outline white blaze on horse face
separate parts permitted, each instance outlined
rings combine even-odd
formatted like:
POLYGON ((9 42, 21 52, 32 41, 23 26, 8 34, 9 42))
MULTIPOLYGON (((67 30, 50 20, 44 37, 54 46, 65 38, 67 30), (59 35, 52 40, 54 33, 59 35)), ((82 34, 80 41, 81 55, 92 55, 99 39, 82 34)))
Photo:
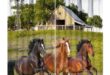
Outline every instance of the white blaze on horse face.
POLYGON ((43 48, 44 50, 44 44, 41 44, 41 45, 43 48))
POLYGON ((68 53, 69 56, 70 54, 70 48, 68 42, 66 42, 68 53))

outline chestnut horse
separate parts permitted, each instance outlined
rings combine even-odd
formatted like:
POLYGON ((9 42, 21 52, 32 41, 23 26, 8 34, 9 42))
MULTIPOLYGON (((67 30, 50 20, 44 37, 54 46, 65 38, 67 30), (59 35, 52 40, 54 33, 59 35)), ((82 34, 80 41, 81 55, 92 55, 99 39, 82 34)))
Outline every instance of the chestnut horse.
POLYGON ((43 64, 42 66, 43 63, 42 59, 43 59, 41 55, 43 55, 45 51, 45 47, 44 44, 43 39, 33 39, 30 43, 29 47, 29 51, 28 56, 22 56, 15 64, 15 68, 16 72, 20 75, 33 75, 37 72, 40 72, 42 69, 43 64))
POLYGON ((65 40, 60 40, 55 49, 55 54, 51 54, 51 53, 45 55, 44 58, 44 63, 45 67, 48 71, 52 73, 56 73, 56 75, 59 75, 60 72, 63 71, 64 67, 66 67, 65 64, 67 64, 67 52, 69 48, 68 42, 64 41, 65 40))
POLYGON ((96 73, 96 75, 97 75, 97 69, 93 67, 89 58, 88 54, 92 55, 93 57, 94 55, 93 47, 90 41, 86 40, 80 40, 82 41, 78 43, 80 44, 77 45, 77 54, 76 58, 70 57, 68 57, 68 63, 66 68, 63 73, 63 75, 67 75, 68 73, 68 72, 72 74, 76 74, 76 75, 80 74, 84 71, 87 71, 88 74, 93 75, 93 73, 91 71, 92 68, 96 73))

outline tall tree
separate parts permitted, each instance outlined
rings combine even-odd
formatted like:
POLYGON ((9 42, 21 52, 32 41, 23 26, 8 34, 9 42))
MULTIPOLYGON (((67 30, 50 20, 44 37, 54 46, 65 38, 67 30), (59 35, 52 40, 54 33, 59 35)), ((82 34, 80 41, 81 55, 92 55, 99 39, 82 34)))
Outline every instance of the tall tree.
MULTIPOLYGON (((35 13, 34 10, 34 4, 21 4, 20 9, 20 14, 21 28, 25 29, 23 28, 28 29, 29 29, 35 25, 34 22, 35 13)), ((17 9, 16 5, 15 7, 14 5, 13 9, 17 9)))
POLYGON ((100 16, 96 15, 92 16, 94 17, 90 17, 87 19, 87 23, 90 25, 101 28, 102 26, 102 20, 100 16))
POLYGON ((86 20, 88 16, 88 14, 82 11, 78 11, 78 7, 76 5, 72 4, 66 7, 70 9, 77 15, 77 16, 85 22, 86 22, 86 20))
POLYGON ((35 6, 35 23, 40 23, 45 24, 46 22, 46 20, 47 22, 53 13, 53 10, 60 5, 64 5, 64 0, 55 0, 57 1, 53 0, 37 0, 35 6))
POLYGON ((35 25, 34 22, 34 5, 32 4, 27 5, 29 4, 24 4, 26 5, 22 5, 21 8, 21 17, 20 15, 21 21, 21 27, 24 28, 29 29, 33 26, 35 25))
POLYGON ((15 26, 14 28, 15 24, 15 16, 9 16, 8 19, 8 28, 12 30, 14 30, 15 26))

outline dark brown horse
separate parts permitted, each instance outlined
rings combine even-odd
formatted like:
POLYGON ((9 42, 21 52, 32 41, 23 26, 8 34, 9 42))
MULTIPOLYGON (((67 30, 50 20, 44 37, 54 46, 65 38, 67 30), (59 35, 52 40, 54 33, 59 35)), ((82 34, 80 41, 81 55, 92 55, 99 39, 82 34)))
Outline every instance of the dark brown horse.
POLYGON ((47 70, 53 73, 56 73, 56 75, 59 75, 60 72, 63 71, 64 67, 66 67, 65 64, 67 64, 67 52, 69 48, 69 46, 67 42, 63 40, 60 40, 55 49, 55 50, 54 54, 52 54, 50 53, 45 55, 44 58, 44 64, 47 70))
POLYGON ((93 47, 90 41, 86 40, 80 40, 82 41, 78 43, 80 44, 77 45, 77 54, 76 58, 70 57, 68 59, 68 63, 66 69, 64 69, 64 75, 67 75, 68 72, 72 74, 76 74, 76 75, 80 74, 84 71, 87 71, 88 74, 93 75, 93 73, 91 71, 92 68, 96 73, 96 75, 97 75, 97 69, 93 67, 89 58, 88 54, 92 55, 93 57, 94 55, 93 47))
POLYGON ((44 47, 44 43, 42 39, 34 39, 30 42, 29 49, 29 53, 28 54, 30 55, 26 56, 23 56, 16 62, 15 67, 16 72, 20 75, 33 75, 37 72, 41 71, 43 65, 42 56, 43 55, 45 51, 43 50, 45 50, 44 47))

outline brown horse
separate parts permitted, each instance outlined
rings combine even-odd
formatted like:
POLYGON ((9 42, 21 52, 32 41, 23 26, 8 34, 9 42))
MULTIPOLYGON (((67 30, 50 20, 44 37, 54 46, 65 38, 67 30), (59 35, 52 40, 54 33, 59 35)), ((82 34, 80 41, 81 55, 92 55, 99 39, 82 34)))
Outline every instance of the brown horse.
POLYGON ((44 58, 44 62, 45 68, 49 71, 53 73, 56 73, 56 75, 59 75, 60 72, 63 71, 64 67, 66 67, 65 64, 67 64, 67 52, 69 48, 69 46, 67 42, 63 40, 61 40, 58 44, 55 49, 55 54, 54 55, 50 53, 45 55, 44 58))
POLYGON ((76 74, 76 75, 80 74, 84 71, 87 71, 88 74, 93 75, 93 73, 91 71, 92 68, 96 73, 96 75, 97 75, 97 69, 93 67, 89 58, 88 54, 92 55, 93 57, 94 55, 93 47, 90 41, 86 40, 81 40, 81 41, 77 46, 77 54, 76 58, 70 57, 68 59, 68 63, 66 68, 63 73, 63 75, 67 75, 68 72, 72 74, 76 74))
POLYGON ((43 64, 42 57, 41 55, 44 54, 45 50, 44 52, 45 48, 44 50, 44 44, 43 39, 32 39, 34 40, 30 42, 29 49, 29 53, 28 54, 30 55, 26 56, 23 56, 16 62, 15 67, 16 72, 20 75, 33 75, 37 72, 41 71, 42 69, 42 65, 43 67, 42 62, 43 64))

